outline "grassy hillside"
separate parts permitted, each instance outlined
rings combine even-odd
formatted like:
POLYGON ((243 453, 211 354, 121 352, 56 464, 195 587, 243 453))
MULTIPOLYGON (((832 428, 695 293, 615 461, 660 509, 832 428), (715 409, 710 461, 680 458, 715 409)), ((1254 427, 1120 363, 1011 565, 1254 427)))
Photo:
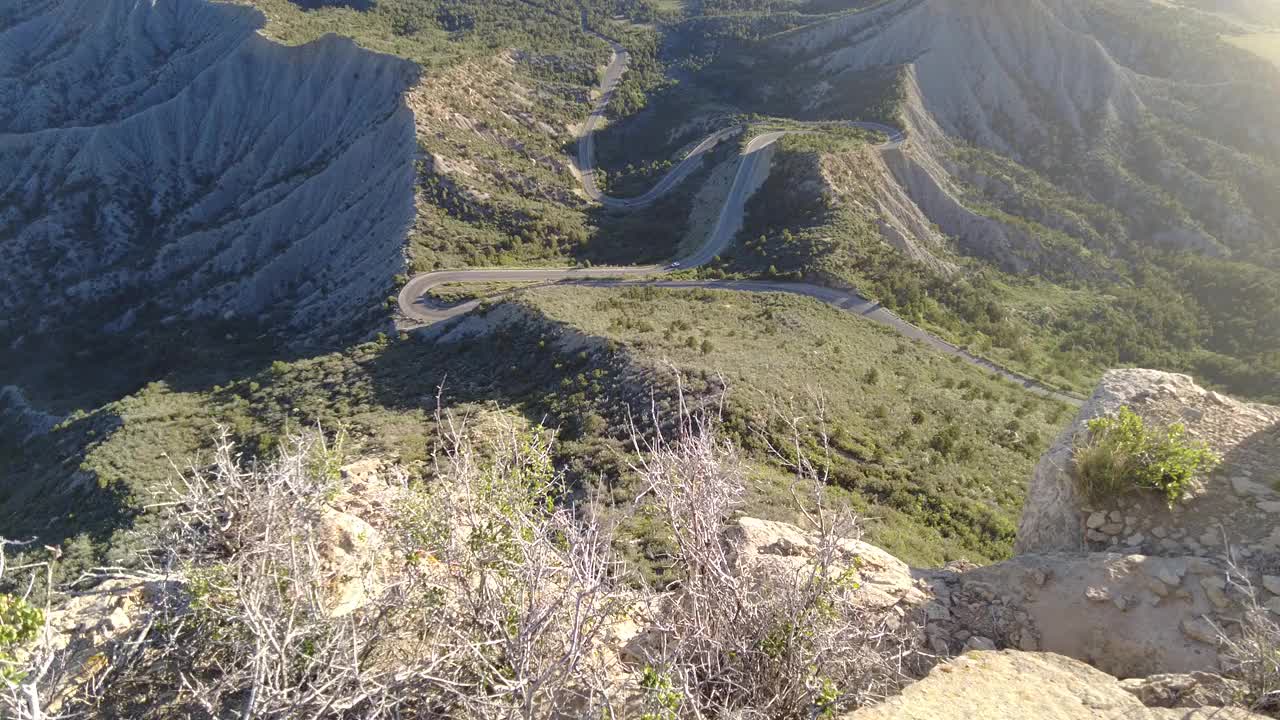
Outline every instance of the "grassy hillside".
MULTIPOLYGON (((132 547, 128 534, 163 483, 209 450, 218 426, 226 428, 247 454, 267 453, 288 429, 318 426, 330 433, 346 432, 349 448, 399 461, 428 478, 437 392, 450 409, 503 408, 559 430, 559 460, 579 483, 604 483, 624 505, 641 493, 627 469, 630 417, 644 426, 651 402, 671 403, 676 369, 696 396, 728 386, 725 425, 758 464, 752 512, 788 517, 794 507, 786 472, 767 447, 786 447, 789 436, 771 409, 808 417, 803 438, 818 443, 817 403, 820 399, 831 444, 830 488, 870 517, 870 537, 912 563, 935 564, 960 557, 983 561, 1008 555, 1027 477, 1036 458, 1071 413, 1063 407, 912 344, 879 326, 806 299, 737 293, 553 287, 531 290, 464 323, 485 333, 460 341, 383 340, 316 357, 267 365, 236 379, 199 387, 155 383, 124 399, 73 417, 49 434, 23 447, 0 446, 0 522, 15 536, 36 535, 45 543, 66 543, 84 563, 98 555, 125 561, 132 547)), ((632 529, 648 562, 660 558, 662 544, 639 521, 632 529)))
MULTIPOLYGON (((1008 554, 1027 478, 1036 459, 1070 415, 1067 407, 1029 394, 976 369, 910 343, 887 329, 814 301, 789 296, 707 291, 612 290, 556 287, 529 293, 526 301, 547 316, 618 344, 641 362, 655 367, 667 361, 693 377, 720 378, 730 387, 727 423, 738 441, 769 466, 767 446, 785 447, 789 436, 770 410, 779 403, 787 417, 807 417, 810 442, 817 442, 818 416, 823 416, 832 447, 830 466, 832 486, 869 517, 879 519, 869 525, 871 540, 913 563, 934 564, 957 557, 992 559, 1008 554)), ((758 487, 761 509, 788 505, 783 487, 766 480, 779 472, 767 472, 758 487)))
POLYGON ((958 259, 962 268, 956 276, 943 276, 910 261, 884 244, 875 225, 854 209, 865 202, 857 190, 842 195, 824 192, 819 174, 823 157, 838 157, 857 148, 846 140, 808 136, 783 138, 773 161, 773 173, 748 204, 748 217, 736 245, 713 272, 808 279, 853 286, 910 319, 980 353, 1052 383, 1087 392, 1106 368, 1136 365, 1189 373, 1234 393, 1275 401, 1280 368, 1280 272, 1264 260, 1235 259, 1159 250, 1136 241, 1125 228, 1126 219, 1114 209, 1071 194, 1035 172, 991 153, 966 148, 959 153, 960 160, 994 185, 1017 189, 997 196, 972 187, 967 206, 1023 228, 1040 244, 1039 272, 1015 276, 980 258, 958 259))

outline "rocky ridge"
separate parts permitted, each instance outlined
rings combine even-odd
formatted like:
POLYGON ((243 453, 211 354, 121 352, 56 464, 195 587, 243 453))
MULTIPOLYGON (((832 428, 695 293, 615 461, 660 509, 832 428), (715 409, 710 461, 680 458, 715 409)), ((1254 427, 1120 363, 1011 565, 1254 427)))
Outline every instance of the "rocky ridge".
POLYGON ((834 201, 850 199, 853 208, 877 226, 883 239, 906 256, 938 272, 948 273, 955 268, 934 254, 946 246, 946 240, 908 193, 896 180, 884 157, 898 151, 891 150, 886 153, 863 147, 855 151, 822 158, 820 170, 824 193, 834 201))
POLYGON ((24 333, 47 334, 69 326, 123 333, 154 323, 183 323, 199 318, 245 318, 291 327, 294 334, 322 336, 345 326, 383 296, 404 264, 404 238, 413 218, 414 123, 401 95, 417 74, 410 62, 361 50, 350 40, 329 36, 302 47, 283 47, 256 34, 264 19, 252 8, 194 0, 157 3, 79 1, 12 4, 0 14, 0 166, 6 179, 0 182, 1 315, 24 320, 20 327, 0 321, 0 330, 19 342, 24 333))
MULTIPOLYGON (((911 140, 902 150, 886 153, 885 161, 921 211, 969 252, 992 259, 1014 272, 1038 269, 1089 275, 1100 271, 1094 260, 1064 254, 1023 227, 970 209, 962 201, 964 187, 988 185, 990 181, 956 159, 956 139, 1051 174, 1070 192, 1118 208, 1133 220, 1132 241, 1222 255, 1255 245, 1273 232, 1265 205, 1249 198, 1263 174, 1259 160, 1280 153, 1276 106, 1258 101, 1280 88, 1280 76, 1262 64, 1240 71, 1253 61, 1223 48, 1181 47, 1123 29, 1148 13, 1145 3, 1117 0, 1015 2, 1011 0, 899 0, 786 36, 779 45, 795 62, 830 85, 844 78, 894 67, 900 71, 905 100, 901 115, 911 140), (1206 177, 1203 166, 1161 152, 1155 169, 1133 149, 1172 127, 1199 155, 1220 157, 1236 168, 1229 176, 1206 177), (1154 196, 1167 192, 1190 213, 1152 212, 1161 203, 1154 196)), ((1079 220, 1051 215, 1027 218, 1055 229, 1069 228, 1079 220)))

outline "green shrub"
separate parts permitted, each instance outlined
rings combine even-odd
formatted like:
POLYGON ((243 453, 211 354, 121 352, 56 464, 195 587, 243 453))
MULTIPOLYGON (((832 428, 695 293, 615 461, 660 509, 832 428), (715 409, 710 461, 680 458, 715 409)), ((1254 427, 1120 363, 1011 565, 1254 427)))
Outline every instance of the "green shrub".
POLYGON ((17 664, 14 650, 19 646, 35 639, 44 623, 43 612, 18 596, 0 593, 0 680, 11 683, 21 682, 22 673, 17 664))
POLYGON ((1092 502, 1099 502, 1125 495, 1135 490, 1154 490, 1163 493, 1168 503, 1173 504, 1183 499, 1192 481, 1198 474, 1209 471, 1219 462, 1219 458, 1204 444, 1187 439, 1184 425, 1176 423, 1157 429, 1147 427, 1143 419, 1126 406, 1121 408, 1115 416, 1095 418, 1088 423, 1090 434, 1089 442, 1077 450, 1075 458, 1077 481, 1081 492, 1092 502))
POLYGON ((948 425, 940 431, 930 440, 929 447, 938 452, 944 456, 950 456, 956 449, 961 439, 961 433, 959 428, 955 425, 948 425))

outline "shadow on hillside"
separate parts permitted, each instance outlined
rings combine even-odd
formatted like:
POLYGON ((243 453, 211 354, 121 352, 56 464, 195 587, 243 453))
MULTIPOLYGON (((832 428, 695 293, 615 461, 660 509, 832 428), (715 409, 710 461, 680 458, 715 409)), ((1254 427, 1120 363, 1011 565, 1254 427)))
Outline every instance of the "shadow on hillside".
MULTIPOLYGON (((140 394, 125 402, 126 412, 109 409, 74 417, 56 431, 19 445, 0 437, 0 524, 6 537, 38 538, 38 545, 78 547, 77 561, 63 563, 72 576, 99 564, 125 561, 137 551, 131 530, 143 526, 154 516, 141 513, 161 481, 155 460, 173 444, 213 442, 212 421, 226 424, 245 411, 260 423, 235 436, 247 462, 258 452, 261 429, 276 437, 299 427, 345 423, 360 432, 377 432, 383 421, 398 423, 421 412, 428 419, 439 404, 445 409, 493 405, 559 431, 558 462, 567 468, 570 484, 585 478, 610 484, 625 474, 631 418, 645 428, 655 401, 665 419, 676 416, 669 381, 655 377, 664 370, 636 361, 628 351, 517 303, 505 303, 410 334, 406 339, 364 344, 342 351, 289 358, 304 361, 273 369, 269 354, 231 369, 178 373, 165 378, 171 390, 208 393, 195 415, 181 403, 165 403, 166 392, 140 394), (99 444, 113 442, 129 414, 137 415, 138 427, 106 453, 91 454, 99 444), (116 487, 102 487, 90 468, 106 462, 120 476, 116 487), (319 402, 325 419, 315 413, 319 402)), ((430 449, 435 431, 429 420, 421 426, 421 439, 430 449)), ((705 378, 690 378, 695 393, 705 378)), ((193 458, 173 457, 179 467, 193 458)))
MULTIPOLYGON (((1249 505, 1257 501, 1280 501, 1280 423, 1276 423, 1247 437, 1224 456, 1214 475, 1225 479, 1216 492, 1233 493, 1231 479, 1246 479, 1254 484, 1254 491, 1261 494, 1243 501, 1249 505)), ((1263 522, 1251 522, 1247 515, 1221 518, 1228 536, 1227 541, 1233 545, 1246 540, 1255 544, 1268 537, 1278 525, 1274 514, 1262 512, 1263 522)), ((1280 575, 1280 549, 1260 550, 1255 547, 1252 557, 1243 560, 1246 565, 1267 575, 1280 575)), ((1242 501, 1238 493, 1230 502, 1236 504, 1242 501)))
POLYGON ((168 327, 152 325, 135 334, 68 334, 29 337, 19 351, 0 355, 0 376, 23 389, 33 407, 59 415, 96 408, 137 392, 148 383, 162 381, 175 390, 198 390, 258 371, 275 360, 293 360, 315 354, 317 349, 296 346, 283 336, 251 321, 224 321, 216 319, 201 319, 168 327))
POLYGON ((289 1, 305 10, 313 10, 331 7, 339 7, 348 8, 360 11, 367 11, 373 9, 376 5, 376 0, 291 0, 289 1))
POLYGON ((628 410, 638 409, 641 398, 647 403, 650 384, 646 369, 636 363, 627 351, 523 305, 503 304, 413 332, 408 340, 389 344, 366 369, 381 407, 403 410, 435 410, 439 389, 441 404, 446 408, 462 404, 492 402, 523 411, 529 421, 557 427, 572 438, 603 429, 593 426, 592 414, 605 418, 612 429, 625 428, 628 410))
MULTIPOLYGON (((118 414, 99 412, 68 420, 58 431, 32 437, 21 442, 0 428, 0 527, 5 538, 22 542, 33 541, 31 550, 46 546, 64 546, 71 539, 82 535, 90 546, 105 547, 118 529, 129 526, 137 515, 130 502, 128 487, 101 487, 92 474, 80 469, 95 440, 108 437, 124 424, 118 414)), ((87 552, 70 552, 67 559, 72 574, 82 572, 94 564, 87 552)))
POLYGON ((696 196, 719 164, 732 157, 737 151, 734 142, 725 142, 705 156, 700 166, 669 192, 647 207, 635 210, 613 210, 596 204, 589 212, 589 223, 599 229, 587 244, 575 253, 576 259, 599 265, 644 265, 661 263, 675 258, 681 242, 689 228, 689 220, 696 196))

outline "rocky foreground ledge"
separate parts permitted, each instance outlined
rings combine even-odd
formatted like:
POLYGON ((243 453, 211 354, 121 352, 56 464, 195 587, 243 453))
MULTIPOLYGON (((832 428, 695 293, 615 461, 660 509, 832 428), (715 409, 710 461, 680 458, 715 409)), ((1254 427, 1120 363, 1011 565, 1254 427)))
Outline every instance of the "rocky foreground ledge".
POLYGON ((973 720, 1007 720, 1011 718, 1042 720, 1210 720, 1241 720, 1260 716, 1241 710, 1210 705, 1199 707, 1174 706, 1162 707, 1159 703, 1181 700, 1219 702, 1221 697, 1211 694, 1224 688, 1211 678, 1171 677, 1122 682, 1079 661, 1049 653, 974 651, 938 667, 925 679, 906 688, 902 694, 883 703, 852 713, 845 720, 935 720, 942 718, 973 720))
MULTIPOLYGON (((850 714, 857 720, 888 718, 1083 718, 1263 718, 1236 707, 1248 689, 1224 676, 1224 642, 1239 636, 1249 613, 1280 618, 1280 565, 1276 553, 1276 449, 1280 409, 1243 403, 1197 387, 1185 376, 1138 370, 1110 372, 1074 423, 1045 455, 1035 473, 1020 526, 1019 555, 986 568, 960 562, 933 569, 913 569, 881 549, 852 539, 838 543, 839 565, 856 569, 860 604, 894 628, 918 628, 918 641, 938 663, 929 674, 886 702, 850 714), (1209 443, 1225 460, 1181 505, 1171 510, 1160 500, 1134 495, 1109 507, 1088 507, 1075 493, 1071 457, 1088 419, 1114 411, 1125 404, 1151 421, 1183 421, 1192 435, 1209 443)), ((386 579, 379 519, 391 511, 384 503, 351 500, 366 494, 358 491, 322 516, 333 552, 322 551, 333 570, 330 591, 334 614, 345 614, 367 602, 367 593, 386 579)), ((76 598, 54 617, 53 627, 81 659, 79 683, 94 677, 93 659, 146 622, 148 586, 111 583, 76 598)), ((739 577, 786 581, 810 571, 820 550, 820 539, 792 525, 740 516, 724 529, 725 548, 739 577)), ((610 642, 619 681, 642 670, 653 630, 623 621, 610 642)), ((355 487, 377 487, 380 464, 368 460, 343 469, 355 487)))
MULTIPOLYGON (((1280 612, 1280 408, 1242 402, 1201 388, 1184 375, 1134 369, 1109 372, 1073 423, 1042 458, 1031 481, 1014 558, 985 568, 955 562, 942 569, 911 569, 876 549, 863 582, 881 605, 894 604, 904 616, 920 617, 927 646, 940 658, 953 657, 890 702, 854 713, 851 718, 1239 718, 1260 716, 1230 707, 1245 690, 1217 673, 1223 671, 1222 638, 1238 636, 1245 613, 1265 608, 1275 620, 1280 612), (1206 442, 1223 462, 1173 509, 1160 497, 1138 493, 1104 506, 1090 507, 1076 490, 1072 459, 1077 444, 1086 438, 1088 420, 1128 406, 1151 424, 1184 423, 1190 437, 1206 442)), ((796 527, 742 518, 743 554, 803 556, 805 544, 796 527)))

